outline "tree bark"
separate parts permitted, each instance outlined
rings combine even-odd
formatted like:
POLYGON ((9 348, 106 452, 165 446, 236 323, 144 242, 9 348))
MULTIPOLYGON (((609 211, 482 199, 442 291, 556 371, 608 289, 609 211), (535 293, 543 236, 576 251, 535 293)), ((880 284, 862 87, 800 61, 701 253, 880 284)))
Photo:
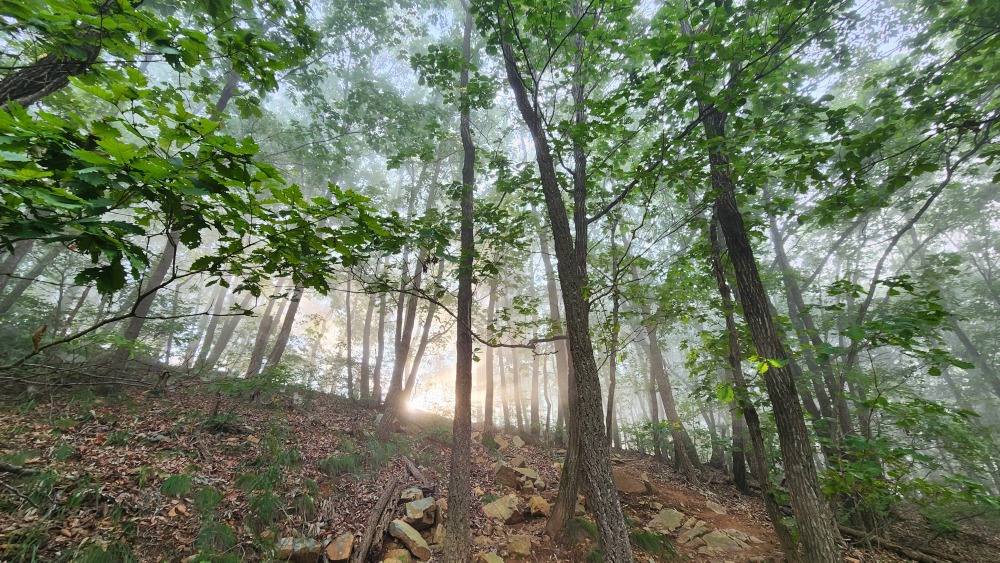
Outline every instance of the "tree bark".
POLYGON ((385 321, 387 313, 387 294, 383 292, 380 296, 379 305, 379 317, 377 329, 377 346, 376 359, 372 376, 372 396, 376 405, 380 405, 382 400, 382 386, 381 384, 382 366, 385 348, 385 321))
MULTIPOLYGON (((235 315, 228 318, 221 331, 219 337, 212 347, 204 365, 204 369, 209 370, 213 369, 227 348, 232 339, 236 329, 240 322, 246 315, 235 315)), ((253 295, 247 292, 240 304, 240 309, 246 310, 251 306, 253 295)))
MULTIPOLYGON (((494 428, 494 347, 487 345, 485 352, 485 383, 484 406, 484 436, 492 435, 494 428)), ((489 288, 487 311, 487 340, 492 339, 492 325, 495 317, 497 281, 491 278, 489 288)))
POLYGON ((360 371, 360 397, 363 401, 369 399, 371 392, 371 383, 370 379, 371 371, 370 355, 371 351, 371 331, 373 315, 375 307, 376 299, 375 295, 369 295, 364 324, 363 328, 362 349, 362 357, 360 371))
MULTIPOLYGON (((609 450, 605 436, 600 382, 589 330, 589 308, 584 292, 586 280, 586 187, 584 182, 582 194, 575 193, 574 219, 577 226, 576 249, 567 216, 567 212, 544 128, 536 109, 532 106, 518 67, 512 45, 501 40, 507 77, 522 117, 533 138, 536 158, 554 242, 566 316, 570 355, 573 359, 573 380, 577 402, 575 415, 570 419, 570 426, 577 430, 580 446, 575 448, 572 439, 568 453, 578 449, 588 484, 588 503, 593 507, 606 562, 623 563, 633 561, 628 532, 613 481, 609 450)), ((557 501, 569 493, 575 496, 576 492, 565 487, 581 471, 575 459, 568 455, 562 474, 557 501)), ((581 189, 578 183, 574 191, 581 189)), ((574 389, 569 389, 572 398, 574 389)))
POLYGON ((24 293, 49 266, 51 266, 52 262, 62 251, 62 247, 57 244, 48 250, 44 255, 38 258, 30 270, 14 284, 10 292, 0 300, 0 315, 5 315, 13 306, 16 302, 24 293))
POLYGON ((459 281, 457 311, 456 348, 455 410, 453 422, 453 437, 448 499, 449 512, 445 527, 446 531, 442 559, 445 563, 467 563, 471 558, 472 535, 470 525, 471 499, 471 403, 473 354, 472 321, 472 291, 474 240, 473 226, 475 167, 475 148, 471 133, 471 122, 467 96, 468 66, 471 55, 471 34, 474 22, 473 15, 463 1, 466 14, 462 50, 464 62, 460 77, 460 91, 463 92, 460 125, 463 153, 460 238, 459 281))
MULTIPOLYGON (((565 430, 560 424, 568 411, 568 385, 567 380, 570 369, 569 365, 567 344, 567 340, 558 340, 554 343, 556 360, 557 414, 557 442, 561 444, 565 437, 561 434, 565 430)), ((560 309, 556 275, 552 263, 548 242, 548 235, 543 224, 539 230, 539 236, 540 252, 545 272, 549 314, 554 325, 558 327, 562 322, 560 309)))
MULTIPOLYGON (((403 400, 408 402, 412 395, 421 362, 426 350, 430 337, 430 333, 437 310, 438 306, 436 302, 431 302, 428 307, 425 317, 418 346, 410 366, 410 371, 407 376, 404 391, 403 400)), ((440 286, 443 279, 444 267, 445 263, 443 260, 438 262, 437 270, 434 282, 436 286, 440 286)))
MULTIPOLYGON (((206 362, 215 337, 215 333, 221 318, 228 292, 226 287, 219 283, 214 300, 214 304, 212 316, 202 335, 200 349, 198 353, 197 366, 203 366, 206 362)), ((234 278, 232 276, 229 283, 232 283, 234 278)))
POLYGON ((282 325, 278 333, 264 368, 264 372, 270 372, 278 367, 287 345, 303 293, 304 287, 301 283, 295 284, 282 325))
POLYGON ((741 305, 758 355, 765 361, 773 362, 763 377, 772 405, 792 504, 804 550, 804 559, 808 562, 830 562, 841 560, 836 543, 834 519, 822 497, 812 455, 812 450, 790 364, 795 360, 787 356, 769 311, 767 294, 761 280, 753 250, 735 196, 728 159, 724 145, 717 142, 725 137, 726 114, 714 108, 701 105, 700 111, 707 139, 714 143, 709 155, 712 184, 716 196, 715 210, 729 249, 729 253, 735 272, 741 305))
POLYGON ((274 293, 265 308, 259 325, 252 350, 246 375, 249 378, 257 375, 260 371, 261 366, 263 362, 273 320, 271 314, 278 295, 280 291, 280 280, 278 285, 275 289, 274 293))
POLYGON ((27 240, 14 243, 13 250, 4 260, 0 265, 0 294, 2 294, 22 260, 27 256, 35 244, 35 240, 27 240))

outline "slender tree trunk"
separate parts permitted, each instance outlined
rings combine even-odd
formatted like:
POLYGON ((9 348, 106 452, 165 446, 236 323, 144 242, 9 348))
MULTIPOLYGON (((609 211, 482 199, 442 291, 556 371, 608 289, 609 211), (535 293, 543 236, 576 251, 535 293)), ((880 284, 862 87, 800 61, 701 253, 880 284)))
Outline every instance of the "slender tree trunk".
POLYGON ((268 303, 264 310, 253 346, 246 375, 249 378, 257 375, 260 371, 261 366, 263 362, 272 324, 273 323, 272 312, 274 305, 281 290, 279 280, 279 284, 275 289, 274 293, 268 303))
POLYGON ((617 219, 611 225, 609 232, 611 240, 612 270, 612 286, 611 290, 613 303, 612 309, 610 339, 608 347, 609 377, 607 410, 605 427, 609 429, 608 439, 610 444, 617 434, 617 428, 615 416, 615 400, 617 368, 618 342, 620 330, 620 295, 618 289, 618 282, 620 274, 620 262, 617 251, 617 219))
MULTIPOLYGON (((163 285, 168 273, 173 265, 176 257, 177 245, 177 235, 173 232, 167 232, 167 240, 161 258, 141 287, 139 298, 133 309, 133 315, 128 321, 121 338, 130 343, 135 342, 141 332, 158 290, 163 285)), ((113 354, 109 363, 109 370, 122 369, 129 358, 131 351, 129 347, 119 347, 113 354)))
MULTIPOLYGON (((213 369, 227 348, 240 322, 246 315, 235 315, 228 318, 223 326, 217 341, 212 347, 204 365, 204 369, 209 370, 213 369)), ((246 310, 250 307, 253 297, 249 292, 244 297, 240 304, 240 309, 246 310)))
POLYGON ((468 65, 471 58, 471 36, 474 20, 467 4, 462 1, 466 13, 462 51, 464 63, 460 75, 460 89, 462 96, 460 127, 463 150, 461 209, 458 301, 457 305, 455 407, 448 501, 449 508, 442 560, 446 563, 466 563, 471 560, 472 535, 470 525, 471 499, 471 400, 473 351, 472 324, 474 235, 473 228, 475 165, 475 147, 472 141, 470 111, 467 94, 468 76, 468 65))
MULTIPOLYGON (((658 340, 658 328, 655 321, 647 321, 646 326, 647 337, 649 345, 650 372, 656 383, 664 409, 664 413, 669 424, 669 430, 674 443, 674 465, 690 482, 695 483, 699 482, 695 461, 691 459, 688 444, 690 440, 677 412, 672 388, 658 340)), ((642 305, 644 315, 648 316, 648 305, 642 305)))
POLYGON ((93 286, 86 286, 77 300, 76 304, 63 321, 59 335, 61 337, 65 337, 68 333, 76 317, 83 306, 86 302, 88 296, 93 286))
MULTIPOLYGON (((593 507, 606 561, 610 563, 629 563, 633 561, 628 532, 613 481, 609 449, 606 441, 599 376, 589 330, 589 308, 584 292, 586 281, 586 185, 575 181, 574 221, 577 227, 575 245, 548 141, 536 108, 532 106, 525 86, 516 63, 516 56, 510 43, 502 42, 506 73, 521 115, 533 138, 537 163, 554 242, 566 316, 570 355, 573 363, 571 397, 576 397, 576 408, 571 404, 570 428, 577 434, 579 446, 571 439, 557 497, 557 508, 566 504, 565 499, 571 493, 575 504, 576 489, 566 486, 574 482, 580 472, 579 463, 573 454, 580 455, 588 486, 588 503, 593 507)), ((553 537, 562 537, 564 530, 552 530, 552 524, 561 525, 554 510, 547 529, 553 537)), ((583 176, 584 172, 578 164, 574 171, 576 176, 583 176)), ((573 87, 582 90, 581 83, 573 87)))
MULTIPOLYGON (((562 434, 564 430, 564 418, 568 410, 568 385, 567 380, 570 369, 569 365, 567 340, 558 340, 555 342, 557 399, 557 419, 556 424, 557 442, 561 443, 565 438, 562 434)), ((553 268, 548 243, 548 235, 543 224, 539 230, 539 244, 546 277, 546 284, 550 318, 555 325, 560 325, 562 321, 561 317, 556 275, 553 268)))
MULTIPOLYGON (((202 336, 200 349, 198 353, 197 366, 203 366, 206 362, 215 337, 215 333, 221 318, 228 292, 227 288, 219 283, 214 300, 214 305, 211 318, 202 336)), ((231 284, 235 277, 231 277, 229 283, 231 284)))
POLYGON ((347 357, 346 361, 347 381, 347 391, 348 399, 355 399, 354 386, 353 359, 353 326, 351 306, 351 290, 352 280, 348 277, 345 295, 346 325, 346 351, 347 357))
POLYGON ((371 393, 371 365, 370 361, 371 347, 371 334, 372 322, 376 301, 376 295, 369 295, 363 330, 362 347, 362 360, 360 372, 360 398, 363 400, 369 400, 371 393))
MULTIPOLYGON (((417 299, 414 295, 407 303, 402 326, 397 329, 399 337, 395 339, 395 353, 393 371, 385 402, 385 412, 378 428, 379 439, 384 440, 388 438, 399 418, 399 414, 402 407, 401 400, 403 392, 403 376, 409 354, 417 307, 417 299)), ((413 288, 419 288, 422 275, 422 269, 418 260, 412 282, 413 288)), ((401 300, 404 294, 400 293, 401 300)))
MULTIPOLYGON (((491 346, 487 346, 485 352, 485 384, 484 407, 484 436, 491 436, 494 431, 494 348, 491 346)), ((492 340, 492 323, 494 322, 496 303, 496 294, 497 282, 495 278, 490 280, 489 289, 487 311, 487 336, 488 340, 492 340)))
POLYGON ((548 362, 547 356, 542 359, 542 389, 543 395, 546 405, 546 417, 545 436, 546 440, 551 440, 552 436, 551 431, 551 419, 552 403, 549 391, 548 362))
POLYGON ((385 348, 385 321, 387 313, 387 293, 380 293, 379 304, 379 317, 377 329, 377 346, 376 359, 372 376, 372 396, 376 405, 380 405, 382 400, 382 366, 385 348))
POLYGON ((26 257, 34 246, 35 240, 19 241, 13 245, 13 252, 9 253, 0 266, 0 294, 2 294, 22 260, 26 257))
POLYGON ((276 369, 280 363, 282 357, 287 345, 303 293, 305 287, 300 283, 295 285, 285 315, 284 320, 276 338, 275 343, 268 357, 264 370, 266 372, 276 369))
MULTIPOLYGON (((429 342, 431 330, 438 306, 435 301, 429 304, 425 317, 418 346, 410 366, 410 371, 406 379, 404 390, 403 400, 408 401, 412 396, 422 359, 426 351, 427 346, 429 342)), ((443 260, 438 262, 437 270, 434 282, 436 286, 440 286, 443 279, 444 267, 445 262, 443 260)))
MULTIPOLYGON (((763 377, 772 403, 792 504, 804 550, 804 559, 808 562, 829 562, 841 560, 836 543, 836 524, 821 494, 808 433, 790 364, 795 360, 787 356, 769 311, 767 298, 743 219, 737 203, 724 144, 718 142, 710 152, 710 164, 713 189, 716 195, 715 210, 727 243, 736 278, 742 308, 758 355, 773 363, 763 377)), ((713 107, 700 106, 700 111, 707 139, 714 143, 725 138, 726 115, 713 107)))
POLYGON ((13 286, 10 292, 0 300, 0 315, 5 315, 38 277, 40 277, 62 251, 62 247, 58 245, 54 245, 42 256, 37 260, 29 271, 20 279, 13 286))
POLYGON ((530 431, 532 435, 539 436, 541 428, 540 424, 539 401, 539 357, 536 353, 532 358, 531 386, 530 395, 530 431))
POLYGON ((504 433, 511 433, 510 398, 509 387, 506 376, 504 353, 497 354, 500 394, 504 425, 504 433))

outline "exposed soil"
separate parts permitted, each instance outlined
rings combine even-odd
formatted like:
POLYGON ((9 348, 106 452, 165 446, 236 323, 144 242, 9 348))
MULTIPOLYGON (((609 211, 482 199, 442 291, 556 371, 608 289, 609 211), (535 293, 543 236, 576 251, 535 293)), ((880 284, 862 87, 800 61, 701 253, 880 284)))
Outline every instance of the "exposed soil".
MULTIPOLYGON (((232 414, 227 432, 209 431, 203 423, 215 397, 204 392, 178 389, 161 396, 105 396, 76 392, 34 398, 8 398, 0 404, 0 462, 33 471, 33 476, 0 471, 0 561, 70 561, 82 552, 121 542, 141 561, 182 561, 198 552, 198 539, 210 522, 228 526, 233 536, 222 552, 242 561, 268 560, 278 537, 308 537, 323 541, 349 531, 360 538, 366 518, 389 480, 414 481, 403 462, 404 456, 419 465, 436 498, 447 496, 450 421, 430 414, 414 415, 397 436, 398 449, 384 452, 384 460, 370 454, 376 412, 348 401, 319 395, 300 405, 283 398, 268 407, 225 401, 222 410, 232 414), (320 470, 322 460, 352 452, 369 452, 362 462, 332 476, 320 470), (280 476, 267 489, 279 505, 270 520, 262 508, 261 478, 273 466, 280 476), (214 488, 220 496, 211 514, 199 508, 199 490, 214 488), (186 490, 173 493, 163 482, 177 474, 191 477, 186 490)), ((619 454, 615 466, 636 479, 648 479, 652 491, 620 495, 631 524, 641 529, 662 508, 673 508, 705 522, 712 529, 738 531, 762 541, 724 557, 705 555, 695 545, 673 542, 680 557, 690 561, 755 561, 783 558, 760 499, 741 495, 717 473, 712 485, 690 486, 664 465, 647 457, 619 454), (709 499, 725 507, 725 515, 708 508, 709 499)), ((568 546, 554 544, 544 533, 544 518, 504 527, 488 520, 476 503, 471 523, 479 552, 505 553, 510 534, 531 535, 533 561, 584 561, 598 543, 583 532, 568 546)), ((555 498, 561 450, 535 443, 490 453, 476 442, 473 453, 473 487, 483 503, 512 492, 495 482, 495 464, 519 455, 550 485, 540 495, 551 500, 555 498)), ((1000 561, 998 532, 973 519, 961 533, 934 539, 934 547, 955 556, 956 561, 1000 561)), ((930 536, 917 516, 906 515, 893 530, 898 542, 917 547, 930 536)), ((850 549, 848 555, 860 561, 900 560, 879 551, 850 549)), ((637 562, 667 560, 635 549, 637 562)))

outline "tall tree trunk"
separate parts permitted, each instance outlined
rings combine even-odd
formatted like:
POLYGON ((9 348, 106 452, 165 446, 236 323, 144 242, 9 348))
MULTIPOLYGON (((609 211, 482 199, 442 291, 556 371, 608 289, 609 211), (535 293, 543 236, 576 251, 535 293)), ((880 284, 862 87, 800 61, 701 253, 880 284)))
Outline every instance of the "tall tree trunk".
POLYGON ((360 396, 361 400, 369 400, 371 393, 371 383, 370 379, 371 371, 371 332, 373 315, 375 308, 376 300, 376 296, 373 294, 368 296, 368 302, 363 329, 362 348, 362 360, 360 372, 360 396))
POLYGON ((539 436, 541 431, 539 410, 540 406, 539 401, 539 355, 534 354, 532 358, 532 368, 530 398, 530 431, 532 435, 539 436))
POLYGON ((729 249, 729 254, 734 268, 741 305, 758 355, 773 363, 763 377, 771 400, 793 509, 804 549, 804 559, 809 562, 830 562, 841 560, 836 543, 836 524, 821 494, 810 442, 796 388, 791 364, 795 360, 787 356, 769 311, 767 294, 761 280, 753 250, 735 196, 725 144, 717 142, 725 138, 726 114, 715 108, 702 105, 700 111, 707 139, 714 144, 709 156, 713 189, 716 195, 715 210, 729 249))
POLYGON ((382 400, 382 366, 385 348, 385 321, 387 313, 387 293, 380 293, 379 304, 379 317, 377 329, 377 346, 376 359, 372 376, 372 397, 376 405, 380 405, 382 400))
MULTIPOLYGON (((568 410, 568 385, 567 380, 570 369, 568 359, 567 340, 558 340, 555 342, 557 399, 557 419, 556 428, 558 433, 557 442, 562 442, 565 438, 562 434, 564 427, 560 424, 568 410)), ((560 310, 556 276, 552 264, 548 243, 548 235, 545 227, 543 224, 539 230, 539 244, 546 277, 546 284, 550 318, 555 325, 560 325, 562 321, 560 310)))
MULTIPOLYGON (((494 431, 494 346, 488 345, 485 352, 485 383, 484 406, 484 436, 491 436, 494 431)), ((487 338, 489 342, 492 338, 492 326, 495 316, 497 282, 495 278, 490 280, 487 310, 487 338)))
MULTIPOLYGON (((406 379, 404 390, 403 400, 408 402, 412 396, 420 366, 428 344, 431 330, 438 306, 436 302, 431 302, 428 307, 425 317, 418 346, 410 366, 410 371, 406 379)), ((434 281, 435 287, 440 286, 443 279, 444 267, 445 262, 443 260, 438 262, 437 270, 434 281)))
POLYGON ((608 439, 610 444, 617 434, 617 428, 615 414, 615 400, 617 368, 618 342, 620 330, 620 305, 621 301, 618 286, 618 282, 620 274, 620 262, 617 252, 617 240, 616 235, 618 219, 612 222, 609 231, 611 240, 612 272, 612 285, 611 290, 613 303, 612 310, 610 338, 608 349, 609 377, 607 410, 605 427, 609 429, 608 439))
POLYGON ((86 302, 88 296, 93 286, 86 286, 78 298, 75 306, 71 310, 63 322, 59 333, 59 337, 65 337, 68 333, 76 317, 83 306, 86 302))
POLYGON ((53 260, 63 251, 61 245, 53 245, 44 255, 38 258, 30 270, 20 279, 13 286, 10 292, 0 300, 0 315, 6 314, 13 306, 16 302, 32 284, 51 265, 53 260))
POLYGON ((273 347, 268 357, 264 370, 265 372, 269 372, 277 368, 280 362, 288 342, 303 293, 305 287, 300 283, 294 285, 294 288, 285 315, 284 320, 278 333, 273 347))
MULTIPOLYGON (((711 266, 721 298, 726 327, 728 352, 727 361, 734 388, 734 401, 742 411, 753 453, 750 457, 751 466, 759 481, 766 510, 786 556, 791 557, 793 561, 798 559, 798 547, 790 531, 783 523, 783 516, 770 479, 770 471, 766 464, 767 456, 759 415, 751 400, 747 384, 743 373, 738 330, 735 319, 735 309, 725 268, 722 261, 722 246, 717 219, 713 216, 710 227, 710 238, 712 250, 711 266)), ((734 423, 734 452, 736 449, 736 437, 737 427, 734 423)), ((734 475, 737 467, 737 461, 734 453, 734 475)))
POLYGON ((246 375, 248 379, 258 374, 263 363, 273 321, 272 314, 273 307, 281 290, 280 283, 275 289, 273 294, 264 310, 257 332, 252 349, 246 375))
MULTIPOLYGON (((577 227, 575 244, 568 220, 566 207, 543 125, 536 109, 532 106, 511 45, 502 40, 506 73, 521 115, 533 138, 536 158, 553 237, 566 317, 569 349, 573 364, 571 397, 576 396, 576 405, 571 405, 570 428, 577 433, 579 447, 571 436, 569 454, 575 451, 580 458, 587 481, 588 503, 593 507, 606 561, 613 563, 624 563, 633 561, 628 532, 613 481, 609 450, 605 436, 600 381, 589 330, 589 307, 583 290, 586 280, 586 185, 575 181, 574 221, 577 227)), ((576 488, 566 487, 578 478, 580 467, 572 454, 563 469, 556 505, 564 505, 566 497, 571 494, 575 503, 576 488)), ((566 525, 555 519, 555 510, 546 529, 554 537, 562 537, 564 530, 556 534, 551 524, 566 525)), ((585 173, 578 164, 573 172, 580 177, 585 173)), ((582 84, 573 87, 582 90, 582 84)))
POLYGON ((510 391, 506 376, 505 363, 504 355, 501 350, 501 353, 497 354, 498 368, 500 391, 500 397, 502 409, 504 426, 504 433, 511 433, 510 398, 510 391))
MULTIPOLYGON (((228 317, 220 333, 219 337, 212 347, 204 365, 204 369, 209 370, 213 369, 227 348, 232 338, 239 323, 246 315, 241 314, 228 317)), ((247 310, 252 303, 253 295, 247 292, 240 304, 240 309, 247 310)))
POLYGON ((463 62, 460 78, 462 97, 460 128, 463 150, 460 239, 456 341, 455 407, 448 500, 449 509, 442 559, 444 563, 466 563, 471 560, 472 536, 470 526, 471 498, 471 403, 473 354, 472 321, 473 292, 472 287, 474 246, 473 217, 475 170, 475 147, 472 141, 470 111, 467 92, 469 62, 471 58, 471 36, 474 20, 467 4, 462 1, 466 14, 462 50, 463 62))
MULTIPOLYGON (((123 340, 133 344, 138 338, 157 293, 162 285, 175 261, 177 248, 177 235, 173 232, 167 232, 167 240, 161 258, 141 287, 139 297, 132 311, 133 315, 128 321, 122 335, 123 340)), ((132 353, 129 347, 120 347, 112 354, 109 364, 109 370, 122 369, 132 353)))
MULTIPOLYGON (((227 288, 220 283, 218 286, 214 299, 214 305, 211 318, 202 335, 200 349, 198 353, 197 366, 204 366, 215 337, 215 333, 222 315, 228 292, 227 288)), ((233 283, 235 276, 230 278, 229 284, 233 283)))
MULTIPOLYGON (((395 340, 395 352, 393 370, 388 391, 386 396, 384 414, 378 428, 378 435, 381 440, 387 439, 398 421, 402 406, 401 401, 403 390, 403 376, 410 349, 418 302, 415 295, 407 303, 402 326, 397 328, 398 336, 395 340)), ((415 264, 415 272, 411 283, 414 288, 419 288, 422 275, 421 263, 415 264)), ((400 293, 401 301, 404 295, 400 293)))
POLYGON ((638 359, 640 374, 645 376, 649 415, 648 418, 652 426, 651 437, 654 455, 661 460, 667 460, 666 453, 663 446, 663 437, 660 428, 659 404, 656 380, 651 369, 649 369, 650 361, 649 347, 647 343, 640 339, 635 339, 635 346, 640 355, 638 359))
POLYGON ((351 278, 348 277, 345 295, 346 325, 346 349, 347 393, 348 399, 355 399, 354 388, 353 357, 353 326, 351 306, 351 278))

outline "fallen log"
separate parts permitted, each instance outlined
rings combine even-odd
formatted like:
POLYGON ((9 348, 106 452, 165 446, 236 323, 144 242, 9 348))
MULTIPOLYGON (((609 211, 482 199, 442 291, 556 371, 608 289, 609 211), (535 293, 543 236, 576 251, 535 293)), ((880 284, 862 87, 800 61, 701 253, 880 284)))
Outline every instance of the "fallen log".
POLYGON ((949 563, 953 560, 945 554, 929 549, 921 549, 902 546, 879 536, 866 534, 865 532, 842 525, 838 527, 842 534, 856 538, 865 541, 869 541, 881 548, 891 551, 920 563, 949 563))
POLYGON ((407 457, 403 457, 404 462, 407 468, 413 477, 418 480, 423 488, 428 488, 431 486, 429 482, 422 473, 411 460, 407 457))
POLYGON ((366 523, 364 535, 351 556, 350 563, 368 563, 370 555, 380 552, 389 525, 395 516, 395 512, 403 487, 394 477, 386 485, 381 496, 369 515, 366 523))
POLYGON ((0 472, 4 472, 19 475, 31 475, 36 474, 39 472, 33 469, 11 465, 4 463, 0 463, 0 472))

